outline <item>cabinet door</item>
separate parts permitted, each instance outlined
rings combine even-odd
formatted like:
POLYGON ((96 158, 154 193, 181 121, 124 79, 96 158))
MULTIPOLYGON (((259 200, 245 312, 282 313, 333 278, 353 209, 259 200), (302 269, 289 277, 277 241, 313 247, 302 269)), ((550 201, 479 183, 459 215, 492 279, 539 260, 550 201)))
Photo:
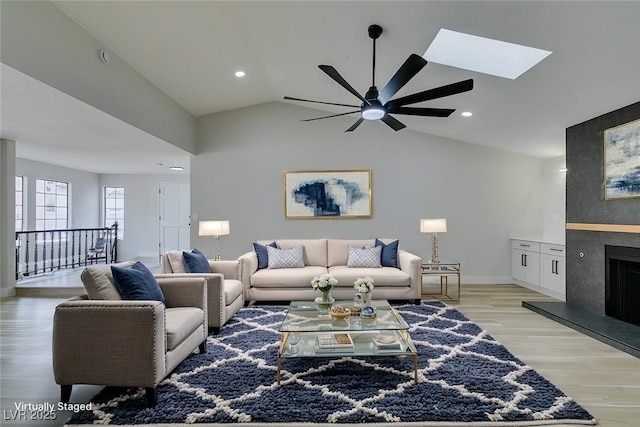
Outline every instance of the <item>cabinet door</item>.
POLYGON ((525 261, 526 277, 525 281, 530 284, 538 286, 540 281, 540 254, 531 252, 525 252, 525 261))
POLYGON ((521 250, 513 249, 512 252, 512 275, 513 279, 522 281, 526 281, 526 269, 524 265, 524 256, 526 252, 521 250))
POLYGON ((564 294, 565 292, 564 286, 565 280, 565 259, 561 257, 558 257, 546 254, 542 254, 540 257, 540 270, 541 274, 540 278, 541 280, 540 285, 544 288, 559 294, 564 294))
POLYGON ((534 285, 539 285, 539 254, 537 253, 516 249, 512 249, 512 275, 514 279, 534 285))

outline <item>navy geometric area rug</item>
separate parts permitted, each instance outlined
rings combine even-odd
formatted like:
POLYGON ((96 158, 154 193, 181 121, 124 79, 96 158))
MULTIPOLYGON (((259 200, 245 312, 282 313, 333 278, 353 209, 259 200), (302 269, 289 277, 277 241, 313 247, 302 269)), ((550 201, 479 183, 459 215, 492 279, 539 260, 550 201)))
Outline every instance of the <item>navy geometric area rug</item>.
POLYGON ((158 402, 156 408, 146 408, 143 389, 106 388, 93 399, 92 410, 76 413, 68 424, 118 424, 123 425, 208 423, 213 424, 277 425, 342 424, 371 423, 375 425, 506 426, 565 424, 597 424, 592 415, 535 371, 515 357, 485 331, 456 310, 438 301, 429 301, 418 305, 397 305, 396 309, 411 327, 410 333, 419 354, 419 383, 414 384, 413 359, 393 357, 351 357, 286 359, 283 363, 281 386, 276 384, 276 362, 280 327, 287 309, 283 306, 253 306, 241 309, 217 336, 209 336, 207 354, 192 354, 158 386, 158 402))

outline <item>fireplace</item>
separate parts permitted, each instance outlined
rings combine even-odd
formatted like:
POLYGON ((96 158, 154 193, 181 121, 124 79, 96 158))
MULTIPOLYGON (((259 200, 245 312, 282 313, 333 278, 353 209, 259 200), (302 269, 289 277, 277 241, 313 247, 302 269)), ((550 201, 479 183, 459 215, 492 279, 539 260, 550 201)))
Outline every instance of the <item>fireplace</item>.
POLYGON ((640 248, 605 245, 605 257, 606 261, 605 270, 605 311, 606 315, 640 326, 640 248))

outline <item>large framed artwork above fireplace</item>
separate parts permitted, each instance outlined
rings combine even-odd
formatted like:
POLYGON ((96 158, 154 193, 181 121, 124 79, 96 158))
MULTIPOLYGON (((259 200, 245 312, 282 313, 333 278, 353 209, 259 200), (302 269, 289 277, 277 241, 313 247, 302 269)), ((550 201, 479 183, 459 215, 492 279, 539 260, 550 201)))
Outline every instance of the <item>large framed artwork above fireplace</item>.
POLYGON ((640 326, 640 248, 624 247, 619 246, 605 245, 605 311, 606 315, 640 326))

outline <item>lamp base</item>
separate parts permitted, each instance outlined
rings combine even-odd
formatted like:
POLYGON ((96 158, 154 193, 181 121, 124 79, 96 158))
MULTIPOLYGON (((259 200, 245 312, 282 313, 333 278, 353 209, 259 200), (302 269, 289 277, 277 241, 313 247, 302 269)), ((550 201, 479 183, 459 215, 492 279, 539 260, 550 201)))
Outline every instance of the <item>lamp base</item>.
POLYGON ((432 254, 431 263, 440 263, 438 252, 438 242, 437 233, 434 233, 431 238, 432 248, 432 254))

